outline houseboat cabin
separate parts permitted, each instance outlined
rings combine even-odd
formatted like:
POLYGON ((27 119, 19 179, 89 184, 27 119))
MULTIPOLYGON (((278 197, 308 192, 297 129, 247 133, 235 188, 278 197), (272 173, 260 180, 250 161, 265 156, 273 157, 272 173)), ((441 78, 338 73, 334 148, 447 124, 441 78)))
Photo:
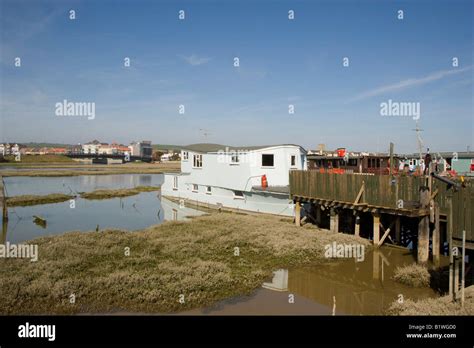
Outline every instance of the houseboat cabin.
POLYGON ((254 146, 241 148, 208 144, 197 144, 189 146, 181 151, 181 173, 173 173, 165 174, 165 180, 162 189, 162 195, 166 196, 193 201, 205 204, 237 209, 291 216, 293 215, 293 208, 289 198, 289 170, 303 170, 307 168, 306 150, 297 145, 254 146))

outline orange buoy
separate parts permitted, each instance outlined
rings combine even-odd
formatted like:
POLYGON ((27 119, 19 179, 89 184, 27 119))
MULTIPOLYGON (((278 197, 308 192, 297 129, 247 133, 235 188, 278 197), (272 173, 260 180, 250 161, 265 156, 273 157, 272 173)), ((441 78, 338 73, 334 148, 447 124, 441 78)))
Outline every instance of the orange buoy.
POLYGON ((265 174, 261 177, 261 184, 262 188, 267 188, 268 186, 267 178, 265 174))

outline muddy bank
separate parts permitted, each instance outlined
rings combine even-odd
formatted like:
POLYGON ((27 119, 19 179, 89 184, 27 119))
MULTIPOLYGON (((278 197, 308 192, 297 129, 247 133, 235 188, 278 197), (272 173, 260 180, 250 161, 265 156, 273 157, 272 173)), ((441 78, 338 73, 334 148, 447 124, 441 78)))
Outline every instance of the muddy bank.
POLYGON ((161 174, 165 172, 178 172, 180 169, 180 162, 171 162, 169 163, 145 164, 126 164, 104 165, 77 165, 77 163, 72 164, 68 163, 60 166, 46 164, 42 165, 38 164, 34 164, 15 165, 9 162, 7 167, 16 167, 14 168, 3 168, 0 165, 0 175, 7 177, 15 176, 46 177, 76 176, 89 175, 131 174, 161 174))
POLYGON ((55 193, 54 194, 42 195, 22 195, 10 197, 7 197, 6 202, 9 207, 24 206, 29 206, 43 204, 57 203, 66 201, 74 198, 76 196, 63 194, 55 193))
POLYGON ((159 191, 161 187, 147 186, 137 186, 137 187, 126 189, 116 189, 100 190, 96 190, 91 192, 83 193, 80 196, 85 199, 107 199, 119 197, 126 197, 136 195, 142 192, 148 192, 159 191))
POLYGON ((279 268, 326 262, 325 247, 333 242, 369 245, 367 240, 344 234, 335 234, 309 226, 300 228, 271 216, 254 216, 226 213, 197 217, 190 222, 169 222, 137 232, 112 231, 80 233, 72 232, 60 236, 39 238, 29 243, 38 244, 39 260, 35 262, 19 259, 0 259, 0 314, 32 314, 36 313, 53 314, 128 312, 165 313, 176 312, 208 306, 221 300, 251 293, 272 275, 272 271, 279 268), (75 297, 75 304, 69 303, 72 293, 75 297))
MULTIPOLYGON (((57 193, 45 195, 23 195, 7 197, 7 205, 10 207, 29 206, 63 202, 74 198, 77 196, 57 193)), ((149 186, 137 186, 137 187, 126 189, 112 189, 96 190, 91 192, 81 193, 80 197, 84 199, 95 200, 116 198, 133 196, 143 192, 148 192, 159 191, 161 187, 149 186)))

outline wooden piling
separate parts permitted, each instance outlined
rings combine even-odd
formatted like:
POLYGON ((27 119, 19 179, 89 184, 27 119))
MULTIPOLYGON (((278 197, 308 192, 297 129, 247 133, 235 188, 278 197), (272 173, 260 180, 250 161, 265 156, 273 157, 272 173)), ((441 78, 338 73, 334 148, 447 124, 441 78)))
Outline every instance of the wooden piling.
POLYGON ((295 202, 295 225, 299 227, 300 225, 301 227, 301 203, 299 202, 295 202))
POLYGON ((418 263, 427 263, 429 256, 429 217, 427 216, 419 219, 418 228, 418 248, 417 246, 418 252, 418 263))
POLYGON ((360 236, 360 218, 359 214, 356 214, 355 219, 355 236, 360 236))
POLYGON ((378 245, 380 241, 380 214, 373 214, 373 243, 374 245, 378 245))
MULTIPOLYGON (((429 256, 429 235, 430 229, 429 225, 430 217, 428 216, 424 216, 419 219, 418 228, 418 244, 417 248, 418 256, 418 263, 427 263, 429 256)), ((421 208, 425 208, 429 207, 430 201, 430 193, 429 189, 425 188, 420 188, 420 200, 421 208)))
POLYGON ((339 222, 338 224, 339 217, 337 212, 333 207, 330 211, 330 231, 334 233, 337 233, 339 229, 339 222))
POLYGON ((321 207, 318 203, 318 206, 317 204, 315 208, 316 210, 316 223, 319 228, 321 225, 322 218, 321 217, 321 207))
POLYGON ((376 250, 373 251, 373 278, 374 280, 378 280, 380 277, 380 251, 376 249, 376 250))
POLYGON ((454 300, 458 300, 459 298, 459 289, 460 281, 459 283, 460 273, 460 259, 459 255, 457 255, 454 260, 454 285, 453 283, 454 291, 454 300))
POLYGON ((435 203, 434 210, 435 219, 434 224, 434 228, 432 238, 432 246, 433 262, 435 267, 439 269, 440 263, 440 220, 439 205, 435 203))
POLYGON ((400 218, 398 215, 395 219, 395 239, 397 244, 401 244, 401 223, 400 218))

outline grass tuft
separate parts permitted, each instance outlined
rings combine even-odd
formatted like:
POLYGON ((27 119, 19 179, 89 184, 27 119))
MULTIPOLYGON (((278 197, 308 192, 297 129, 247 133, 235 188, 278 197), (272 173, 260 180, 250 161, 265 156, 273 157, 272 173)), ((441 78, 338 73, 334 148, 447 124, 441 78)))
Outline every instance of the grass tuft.
POLYGON ((394 274, 393 279, 398 282, 412 287, 429 287, 430 283, 430 275, 426 267, 421 265, 415 264, 411 264, 409 265, 396 268, 394 274))
POLYGON ((92 200, 107 199, 119 197, 123 197, 132 196, 138 194, 142 192, 148 192, 159 191, 161 187, 147 186, 137 186, 137 187, 126 189, 117 189, 101 190, 97 190, 90 192, 80 194, 82 198, 92 200))

